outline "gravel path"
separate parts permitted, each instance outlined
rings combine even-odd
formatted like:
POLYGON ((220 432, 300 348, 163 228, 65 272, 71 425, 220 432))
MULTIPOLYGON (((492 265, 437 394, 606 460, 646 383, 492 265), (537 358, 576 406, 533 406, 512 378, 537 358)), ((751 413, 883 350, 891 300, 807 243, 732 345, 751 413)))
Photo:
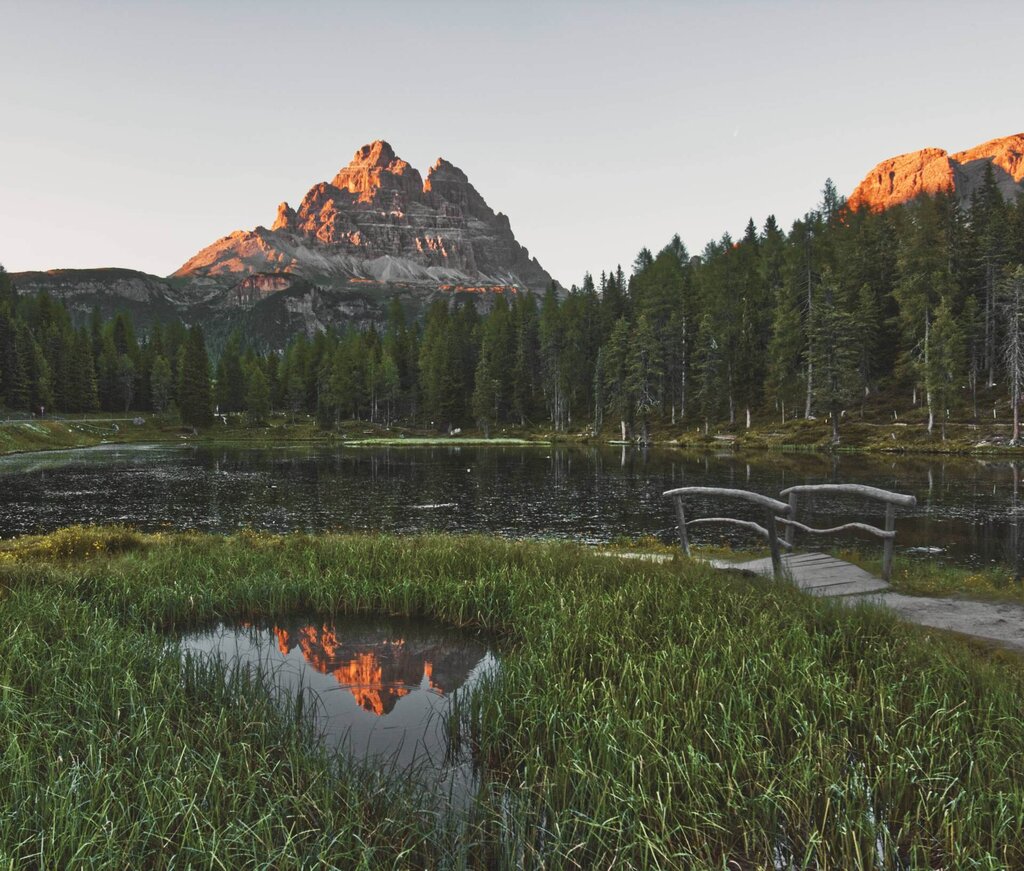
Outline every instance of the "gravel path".
POLYGON ((888 592, 881 595, 858 597, 859 601, 869 601, 890 609, 907 621, 990 641, 1024 653, 1024 605, 955 598, 935 598, 920 596, 910 596, 893 592, 888 592))

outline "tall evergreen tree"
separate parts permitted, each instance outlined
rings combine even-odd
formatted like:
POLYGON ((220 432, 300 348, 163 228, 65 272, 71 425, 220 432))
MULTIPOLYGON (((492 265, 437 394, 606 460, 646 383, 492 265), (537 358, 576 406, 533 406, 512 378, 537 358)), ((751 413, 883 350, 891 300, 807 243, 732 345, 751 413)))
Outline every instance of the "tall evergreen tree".
POLYGON ((189 329, 185 343, 179 351, 178 362, 177 397, 182 423, 198 427, 210 425, 213 421, 212 398, 209 362, 202 329, 196 325, 189 329))

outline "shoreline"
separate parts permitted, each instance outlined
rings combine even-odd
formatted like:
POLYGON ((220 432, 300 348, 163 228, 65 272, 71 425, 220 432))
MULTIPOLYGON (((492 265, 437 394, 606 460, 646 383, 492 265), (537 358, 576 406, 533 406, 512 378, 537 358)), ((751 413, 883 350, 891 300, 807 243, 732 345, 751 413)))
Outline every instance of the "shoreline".
POLYGON ((635 438, 622 440, 615 428, 594 436, 593 431, 556 432, 543 428, 505 427, 489 438, 473 428, 452 437, 416 427, 386 427, 361 421, 346 421, 333 430, 321 430, 311 418, 290 422, 275 420, 265 427, 249 428, 234 420, 224 426, 216 424, 199 432, 182 426, 173 419, 129 412, 118 418, 33 419, 0 421, 0 456, 90 447, 105 444, 161 443, 166 444, 205 444, 228 443, 253 446, 308 445, 365 447, 486 446, 569 445, 650 449, 675 449, 705 453, 769 453, 822 455, 859 454, 882 456, 1024 458, 1024 446, 1009 445, 1009 424, 950 423, 945 441, 937 431, 929 435, 923 422, 896 422, 855 421, 847 422, 840 445, 832 446, 827 422, 820 419, 796 419, 783 425, 746 427, 724 425, 710 432, 663 425, 652 427, 651 438, 646 444, 635 438))

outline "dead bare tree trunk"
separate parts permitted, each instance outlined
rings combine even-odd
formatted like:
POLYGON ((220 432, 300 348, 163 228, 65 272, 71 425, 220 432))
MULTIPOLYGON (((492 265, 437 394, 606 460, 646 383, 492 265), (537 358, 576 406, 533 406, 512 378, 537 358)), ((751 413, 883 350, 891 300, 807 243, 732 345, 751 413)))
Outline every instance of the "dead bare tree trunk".
POLYGON ((1010 389, 1010 397, 1013 423, 1011 444, 1015 446, 1020 443, 1020 410, 1021 388, 1024 383, 1024 267, 1019 267, 1005 281, 1003 306, 1006 321, 1005 333, 1004 357, 1010 389))
POLYGON ((930 336, 930 314, 926 309, 925 314, 924 357, 925 389, 928 414, 928 424, 927 429, 930 436, 932 434, 934 426, 934 415, 932 381, 932 373, 930 367, 930 350, 929 346, 930 336))

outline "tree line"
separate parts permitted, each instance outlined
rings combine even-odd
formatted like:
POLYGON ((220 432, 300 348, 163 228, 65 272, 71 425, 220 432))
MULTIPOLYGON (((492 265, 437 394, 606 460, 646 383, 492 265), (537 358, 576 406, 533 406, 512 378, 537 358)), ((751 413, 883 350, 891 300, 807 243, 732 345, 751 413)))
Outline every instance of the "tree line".
POLYGON ((1005 202, 990 170, 965 209, 952 194, 926 197, 881 213, 849 210, 829 180, 819 205, 784 231, 771 215, 759 229, 751 218, 741 238, 723 235, 693 257, 677 236, 656 253, 641 249, 628 275, 620 267, 585 277, 567 293, 496 295, 482 314, 471 295, 440 299, 429 307, 422 322, 408 322, 398 301, 392 301, 379 328, 296 336, 282 351, 260 352, 233 335, 211 369, 200 328, 175 323, 155 328, 140 342, 126 315, 74 327, 65 307, 45 296, 18 298, 0 271, 0 399, 7 408, 74 411, 178 408, 184 423, 208 424, 215 408, 262 421, 274 410, 315 416, 324 427, 355 418, 386 424, 401 421, 446 430, 475 424, 487 433, 501 425, 612 429, 624 438, 647 440, 652 425, 750 424, 752 417, 830 417, 836 443, 843 414, 883 390, 927 409, 929 431, 937 424, 943 435, 951 411, 977 419, 979 392, 998 388, 1014 415, 1016 439, 1024 365, 1024 203, 1005 202))
POLYGON ((135 410, 162 412, 177 408, 184 423, 203 426, 212 422, 213 410, 209 360, 202 331, 197 325, 187 329, 181 322, 155 326, 140 343, 131 318, 123 313, 104 321, 96 310, 87 323, 76 327, 67 308, 44 292, 34 296, 18 296, 9 276, 0 265, 0 408, 43 415, 51 412, 80 413, 99 411, 125 413, 135 410))

